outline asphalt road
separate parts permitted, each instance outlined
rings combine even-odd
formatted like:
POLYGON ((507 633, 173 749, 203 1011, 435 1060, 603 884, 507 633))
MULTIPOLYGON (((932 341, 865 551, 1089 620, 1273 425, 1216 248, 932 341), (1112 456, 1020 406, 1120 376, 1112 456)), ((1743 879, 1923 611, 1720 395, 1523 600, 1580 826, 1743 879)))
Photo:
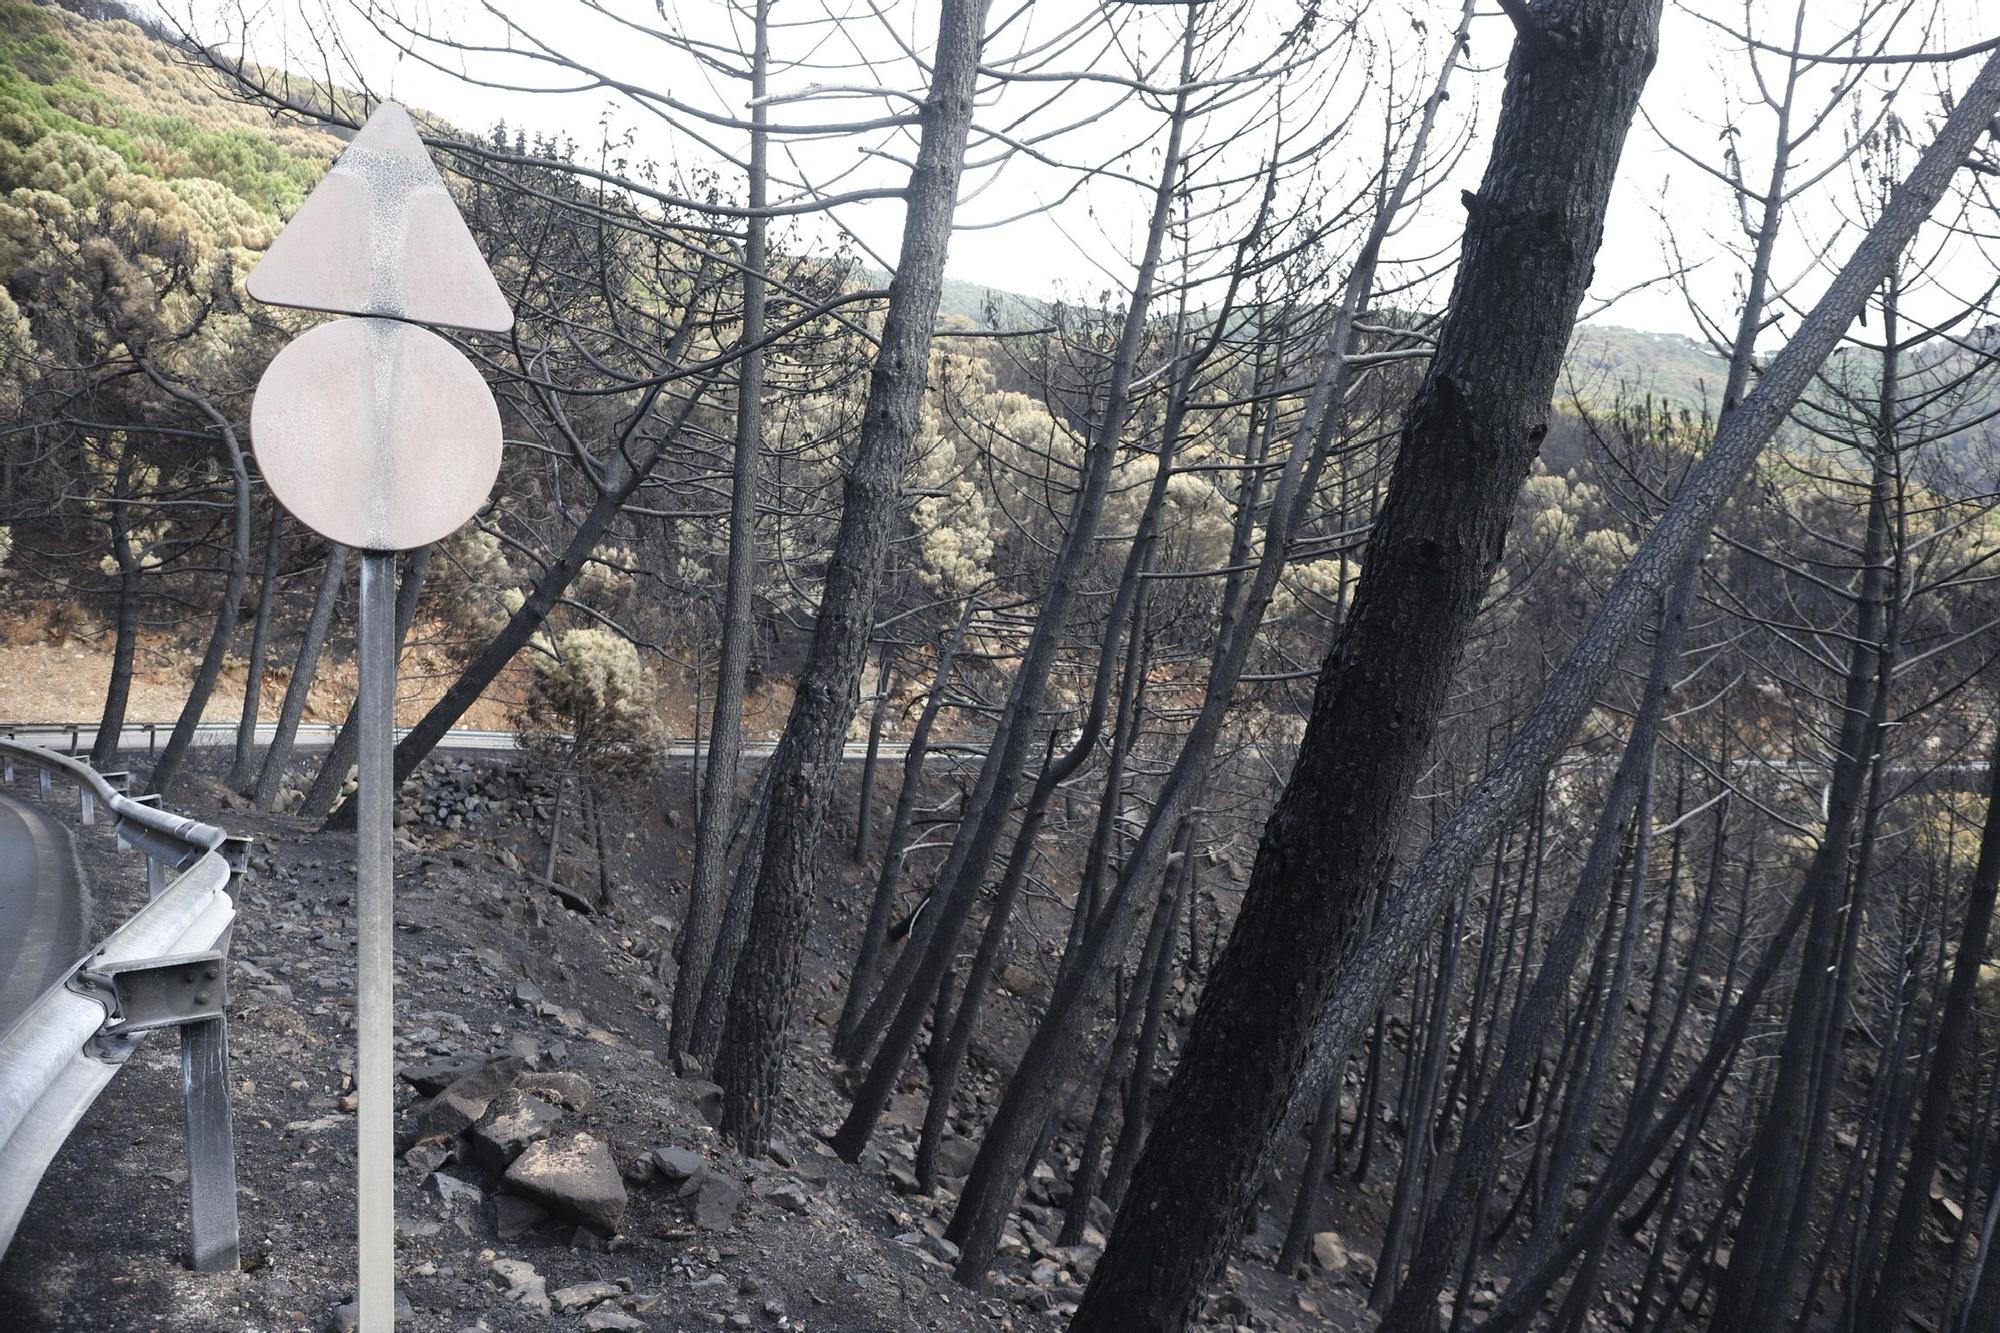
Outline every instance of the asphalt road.
POLYGON ((53 818, 31 802, 0 796, 0 1031, 5 1031, 37 996, 64 973, 86 949, 84 900, 66 835, 53 818))

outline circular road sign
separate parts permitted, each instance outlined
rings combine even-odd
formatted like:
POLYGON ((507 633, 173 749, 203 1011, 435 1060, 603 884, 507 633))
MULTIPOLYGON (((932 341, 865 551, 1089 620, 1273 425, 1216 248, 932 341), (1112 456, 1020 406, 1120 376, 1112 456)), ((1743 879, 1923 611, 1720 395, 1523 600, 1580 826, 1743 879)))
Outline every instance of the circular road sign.
POLYGON ((448 536, 479 511, 493 487, 501 459, 501 422, 490 391, 472 364, 443 338, 411 324, 358 317, 321 324, 287 346, 271 361, 258 386, 251 414, 253 450, 263 475, 279 501, 301 522, 328 539, 363 550, 411 550, 448 536))

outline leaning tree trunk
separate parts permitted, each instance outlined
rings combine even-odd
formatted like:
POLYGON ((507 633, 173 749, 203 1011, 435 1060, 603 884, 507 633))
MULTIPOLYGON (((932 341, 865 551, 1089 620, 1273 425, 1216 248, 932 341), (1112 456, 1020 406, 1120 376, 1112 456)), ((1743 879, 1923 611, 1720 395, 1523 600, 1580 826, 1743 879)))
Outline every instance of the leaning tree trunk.
POLYGON ((164 798, 169 792, 219 677, 235 627, 249 563, 250 523, 250 487, 245 458, 235 428, 211 401, 198 392, 171 382, 142 357, 139 366, 165 392, 197 408, 208 420, 223 443, 232 479, 231 537, 222 602, 205 652, 176 725, 149 779, 150 791, 164 798))
POLYGON ((737 801, 742 739, 742 701, 753 638, 757 566, 756 525, 757 474, 763 439, 767 242, 767 147, 765 96, 769 57, 768 27, 771 0, 755 0, 750 80, 752 126, 747 174, 747 219, 742 280, 742 311, 729 532, 720 641, 707 757, 698 804, 695 853, 681 935, 668 1038, 669 1059, 677 1060, 686 1053, 718 923, 721 890, 727 876, 727 841, 737 801))
POLYGON ((118 754, 128 705, 138 629, 141 562, 131 547, 128 499, 130 490, 131 446, 127 442, 121 450, 110 513, 111 548, 119 573, 113 660, 104 703, 90 755, 90 764, 101 771, 112 767, 118 754))
POLYGON ((1183 174, 1182 156, 1196 46, 1195 9, 1190 9, 1181 44, 1181 90, 1174 98, 1144 248, 1109 369, 1105 399, 1092 429, 1060 547, 1041 594, 1032 635, 1015 674, 975 789, 970 818, 960 824, 933 892, 933 900, 860 1024, 858 1044, 865 1045, 880 1034, 881 1047, 834 1146, 848 1160, 856 1159, 917 1041, 925 1010, 956 955, 958 941, 1010 817, 1040 719, 1047 682, 1055 666, 1087 562, 1094 553, 1102 512, 1130 407, 1163 248, 1183 174))
POLYGON ((313 608, 297 656, 278 720, 255 788, 254 801, 257 810, 269 812, 273 807, 292 755, 297 729, 302 718, 326 638, 337 607, 347 561, 348 547, 330 542, 313 608))
POLYGON ((1659 0, 1559 1, 1537 5, 1511 57, 1492 158, 1479 193, 1465 196, 1469 216, 1461 265, 1430 369, 1412 407, 1351 614, 1327 660, 1294 773, 1267 827, 1233 935, 1217 961, 1179 1067, 1105 1253, 1072 1326, 1078 1333, 1181 1329, 1243 1227, 1270 1144, 1286 1114, 1317 1015, 1388 862, 1458 655, 1498 561, 1514 498, 1542 441, 1557 375, 1591 271, 1624 138, 1655 54, 1659 0))
POLYGON ((1934 1029, 1931 1069, 1886 1253, 1890 1261, 1884 1265, 1867 1317, 1858 1322, 1861 1328, 1884 1329, 1903 1327, 1914 1265, 1904 1260, 1917 1251, 1925 1216, 1931 1205, 1930 1189, 1939 1165, 1947 1119, 1955 1104, 1955 1085, 1976 1032, 1974 1011, 2000 879, 2000 820, 1994 813, 2000 806, 2000 747, 1996 747, 1989 776, 1988 811, 1943 1011, 1934 1029))
POLYGON ((281 551, 285 510, 274 501, 261 566, 258 598, 253 625, 243 704, 236 735, 232 764, 225 784, 240 794, 248 794, 255 780, 255 733, 258 721, 281 551))
POLYGON ((829 561, 811 649, 797 682, 795 703, 773 758, 751 933, 733 983, 718 1063, 724 1089, 724 1132, 748 1155, 761 1155, 769 1141, 812 893, 813 872, 828 796, 853 714, 892 527, 896 519, 928 377, 929 353, 973 106, 973 94, 988 0, 944 0, 930 91, 921 111, 921 139, 906 195, 906 223, 856 452, 845 485, 841 519, 829 561))
MULTIPOLYGON (((1393 893, 1381 925, 1351 956, 1334 992, 1322 1007, 1293 1109, 1308 1109, 1337 1069, 1342 1054, 1409 961, 1455 885, 1471 868, 1498 830, 1525 806, 1584 720, 1624 646, 1675 569, 1705 538, 1722 507, 1878 284, 1940 200, 2000 105, 2000 57, 1993 57, 1976 77, 1879 217, 1782 351, 1766 367, 1756 389, 1719 426, 1708 450, 1623 571, 1618 574, 1576 645, 1554 674, 1500 761, 1468 791, 1393 893)), ((1607 1192, 1627 1190, 1689 1109, 1685 1092, 1602 1172, 1598 1196, 1561 1247, 1523 1283, 1512 1286, 1486 1326, 1495 1333, 1521 1321, 1615 1204, 1607 1192)), ((1788 915, 1784 938, 1796 929, 1810 899, 1802 893, 1788 915)), ((1760 962, 1755 988, 1769 982, 1760 962)))
POLYGON ((857 1028, 876 981, 901 878, 905 849, 922 787, 923 770, 935 721, 946 699, 956 657, 972 619, 981 605, 976 598, 968 598, 956 625, 941 651, 932 687, 906 748, 901 784, 883 852, 877 883, 848 980, 846 995, 832 1044, 836 1059, 848 1060, 857 1028))
POLYGON ((1104 1000, 1105 960, 1124 953, 1142 897, 1132 887, 1151 880, 1164 866, 1172 838, 1201 784, 1256 635, 1291 551, 1292 536, 1303 520, 1338 426, 1357 363, 1348 353, 1356 316, 1372 292, 1379 251, 1403 206, 1462 45, 1454 42, 1395 184, 1379 199, 1374 221, 1349 274, 1316 382, 1297 426, 1269 506, 1263 546, 1247 578, 1233 573, 1225 594, 1216 650, 1198 711, 1106 904, 1073 951, 1078 964, 1060 974, 1049 1004, 1001 1099, 949 1227, 948 1237, 962 1247, 957 1277, 968 1284, 979 1284, 992 1261, 1015 1188, 1032 1160, 1031 1138, 1090 1057, 1087 1028, 1104 1000))

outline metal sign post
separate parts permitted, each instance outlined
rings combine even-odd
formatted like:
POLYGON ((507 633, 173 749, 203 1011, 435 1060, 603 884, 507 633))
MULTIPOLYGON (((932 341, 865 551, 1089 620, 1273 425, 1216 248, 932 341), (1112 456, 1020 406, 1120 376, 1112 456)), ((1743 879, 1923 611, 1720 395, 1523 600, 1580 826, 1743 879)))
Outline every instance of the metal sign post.
POLYGON ((394 1322, 393 1086, 393 740, 397 654, 393 610, 396 553, 443 539, 478 511, 496 478, 502 449, 498 408, 477 370, 447 341, 404 320, 504 333, 514 318, 406 113, 393 103, 382 103, 246 279, 248 293, 269 303, 361 316, 319 325, 280 351, 261 378, 252 412, 253 450, 272 493, 307 527, 360 553, 357 820, 357 1240, 360 1333, 388 1333, 394 1322))

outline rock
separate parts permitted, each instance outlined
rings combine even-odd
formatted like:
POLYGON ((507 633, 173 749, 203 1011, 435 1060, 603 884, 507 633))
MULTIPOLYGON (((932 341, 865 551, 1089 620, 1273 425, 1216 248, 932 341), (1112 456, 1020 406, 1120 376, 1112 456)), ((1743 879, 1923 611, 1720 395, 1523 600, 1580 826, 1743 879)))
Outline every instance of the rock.
POLYGON ((631 1330, 643 1330, 648 1327, 644 1322, 632 1315, 619 1310, 609 1309, 598 1309, 586 1316, 580 1326, 584 1333, 624 1333, 631 1330))
POLYGON ((491 1261, 490 1270, 504 1285, 506 1299, 546 1314, 551 1312, 552 1306, 546 1288, 546 1280, 531 1264, 521 1260, 500 1258, 491 1261))
POLYGON ((1208 1306, 1208 1314, 1211 1319, 1219 1318, 1233 1322, 1239 1322, 1251 1312, 1248 1303, 1238 1292, 1224 1291, 1213 1297, 1208 1306))
POLYGON ((1313 1257, 1318 1266, 1330 1272, 1339 1273, 1346 1271, 1352 1260, 1338 1233, 1330 1230, 1314 1234, 1312 1242, 1313 1257))
POLYGON ((652 1150, 650 1159, 658 1178, 670 1187, 676 1188, 683 1198, 689 1196, 709 1172, 709 1165, 705 1156, 692 1149, 677 1147, 652 1150))
POLYGON ((527 1071, 516 1077, 515 1086, 525 1092, 532 1093, 571 1112, 581 1113, 588 1110, 594 1097, 592 1085, 578 1074, 560 1071, 527 1071))
POLYGON ((425 1182, 426 1189, 436 1198, 447 1215, 455 1214, 463 1207, 476 1212, 483 1204, 485 1196, 483 1190, 471 1183, 443 1173, 433 1173, 425 1182))
MULTIPOLYGON (((356 1333, 359 1328, 359 1299, 335 1306, 324 1326, 332 1333, 356 1333)), ((405 1295, 398 1290, 394 1303, 394 1323, 414 1322, 417 1313, 405 1295)))
POLYGON ((474 1070, 456 1079, 423 1105, 417 1116, 417 1137, 419 1141, 452 1138, 468 1129, 483 1116, 495 1098, 510 1086, 519 1069, 518 1061, 508 1058, 484 1063, 474 1070))
POLYGON ((540 1205, 528 1199, 500 1193, 493 1198, 495 1233, 498 1239, 505 1241, 515 1240, 537 1229, 548 1221, 549 1212, 540 1205))
POLYGON ((937 1152, 937 1170, 943 1175, 962 1178, 968 1176, 978 1153, 978 1146, 969 1139, 953 1134, 947 1134, 940 1141, 937 1152))
POLYGON ((561 1121, 562 1111, 532 1093, 511 1089, 497 1095, 486 1112, 470 1130, 472 1144, 481 1163, 496 1173, 502 1172, 531 1145, 548 1137, 561 1121))
POLYGON ((403 1066, 399 1071, 399 1077, 425 1096, 435 1096, 455 1081, 480 1069, 487 1062, 483 1056, 456 1056, 434 1061, 403 1066))
POLYGON ((609 1150, 602 1141, 587 1133, 577 1132, 531 1144, 508 1168, 502 1181, 507 1188, 605 1234, 616 1233, 628 1203, 624 1183, 609 1150))
POLYGON ((742 1195, 741 1187, 724 1175, 712 1171, 705 1173, 700 1180, 693 1196, 694 1221, 698 1228, 706 1230, 725 1230, 733 1224, 734 1215, 742 1195))
POLYGON ((623 1294, 623 1288, 615 1282, 598 1280, 561 1288, 551 1294, 551 1298, 556 1314, 566 1314, 589 1309, 623 1294))
POLYGON ((448 1161, 452 1154, 444 1143, 433 1140, 414 1145, 402 1154, 402 1160, 422 1177, 427 1177, 448 1161))
POLYGON ((759 1179, 753 1186, 753 1192, 758 1196, 794 1213, 807 1212, 808 1198, 803 1186, 797 1181, 781 1177, 772 1176, 759 1179))

